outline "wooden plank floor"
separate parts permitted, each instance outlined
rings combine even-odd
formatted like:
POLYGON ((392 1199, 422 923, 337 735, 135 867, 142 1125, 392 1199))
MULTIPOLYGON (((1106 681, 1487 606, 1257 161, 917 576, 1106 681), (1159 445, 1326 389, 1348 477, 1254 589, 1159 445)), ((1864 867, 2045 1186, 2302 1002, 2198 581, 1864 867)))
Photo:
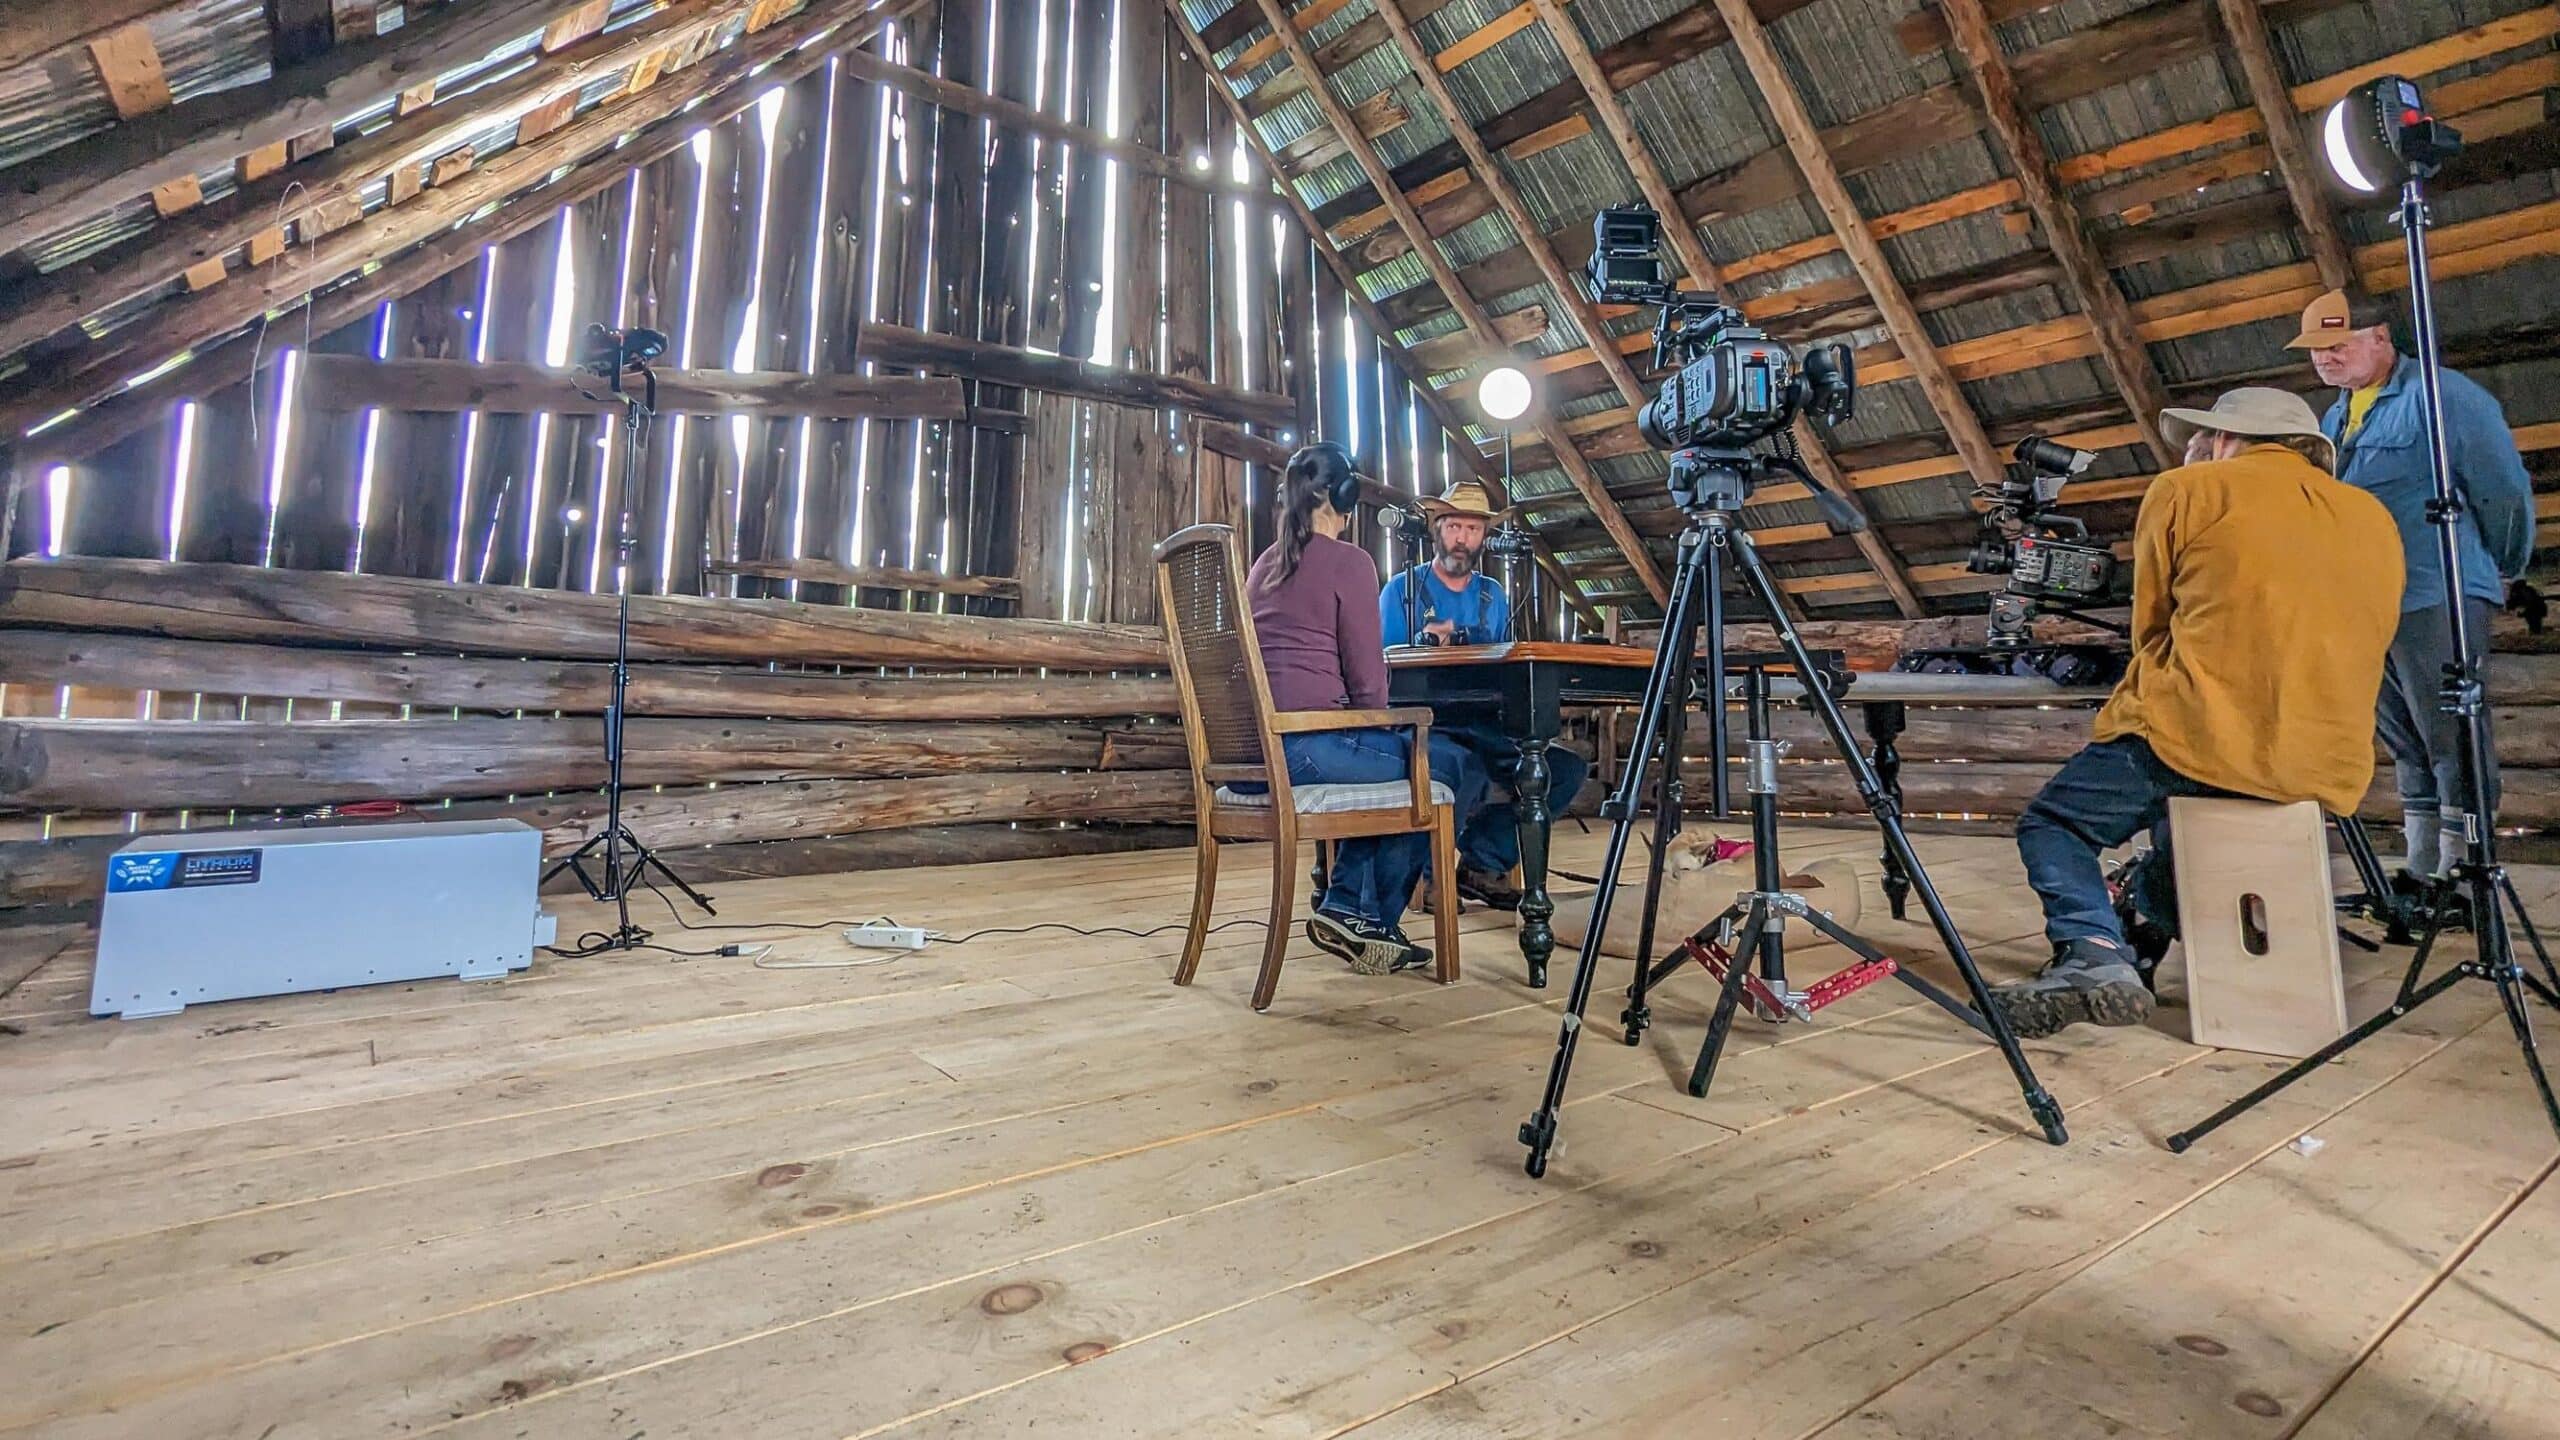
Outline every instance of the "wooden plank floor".
MULTIPOLYGON (((1259 931, 1224 930, 1193 989, 1167 983, 1177 940, 1013 934, 869 968, 759 968, 742 959, 549 961, 497 984, 441 982, 221 1005, 132 1025, 86 1019, 87 943, 47 932, 18 948, 44 957, 0 1005, 0 1434, 76 1437, 539 1437, 1310 1436, 2351 1437, 2560 1436, 2560 1161, 2486 987, 2468 987, 2179 1158, 2159 1142, 2274 1067, 2186 1046, 2175 1007, 2151 1031, 2077 1032, 2029 1050, 2072 1114, 2069 1148, 2034 1139, 1997 1055, 1895 985, 1864 992, 1809 1026, 1744 1026, 1712 1100, 1679 1091, 1710 997, 1694 972, 1671 983, 1646 1047, 1614 1043, 1622 965, 1607 970, 1550 1177, 1525 1179, 1512 1132, 1534 1103, 1555 1036, 1559 992, 1526 991, 1505 917, 1474 914, 1462 984, 1356 976, 1300 944, 1269 1015, 1245 1008, 1259 931)), ((1052 919, 1142 927, 1179 920, 1190 892, 1187 852, 721 886, 724 919, 897 918, 950 931, 1052 919)), ((2034 910, 2003 842, 1929 839, 1934 872, 1991 970, 2014 976, 2041 958, 2034 910)), ((1221 914, 1249 920, 1265 902, 1258 851, 1231 857, 1221 914)), ((2351 958, 2355 997, 2378 1005, 2404 952, 2351 958)), ((1872 856, 1865 833, 1803 830, 1789 854, 1872 856)), ((843 959, 825 931, 779 932, 774 961, 843 959)), ((1901 953, 1930 954, 1924 930, 1871 922, 1901 953)), ((1597 837, 1565 836, 1560 864, 1595 866, 1597 837)), ((2532 871, 2522 887, 2549 912, 2560 875, 2532 871)))

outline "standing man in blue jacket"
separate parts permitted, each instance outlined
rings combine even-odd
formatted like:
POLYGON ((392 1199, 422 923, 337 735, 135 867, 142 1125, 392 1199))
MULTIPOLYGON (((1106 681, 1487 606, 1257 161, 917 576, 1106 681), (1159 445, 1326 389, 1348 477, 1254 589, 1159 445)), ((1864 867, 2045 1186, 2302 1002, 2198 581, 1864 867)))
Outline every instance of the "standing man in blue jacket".
MULTIPOLYGON (((1510 604, 1502 586, 1480 570, 1489 527, 1499 519, 1482 484, 1460 480, 1435 500, 1423 500, 1435 540, 1432 564, 1398 573, 1382 589, 1378 603, 1385 644, 1488 645, 1512 640, 1510 604)), ((1450 734, 1484 763, 1496 785, 1484 806, 1460 820, 1458 888, 1461 895, 1496 909, 1517 910, 1521 895, 1508 878, 1519 862, 1518 815, 1512 793, 1523 760, 1518 747, 1499 728, 1487 725, 1435 727, 1435 735, 1450 734)), ((1566 747, 1553 744, 1547 751, 1550 815, 1562 815, 1587 778, 1590 763, 1566 747)))
MULTIPOLYGON (((2408 848, 2404 887, 2443 875, 2464 854, 2467 824, 2461 762, 2462 726, 2442 707, 2441 686, 2452 652, 2447 587, 2437 527, 2426 514, 2432 493, 2423 391, 2415 359, 2402 353, 2392 337, 2394 310, 2365 294, 2332 290, 2310 304, 2290 348, 2308 351, 2318 378, 2342 392, 2324 416, 2323 429, 2338 448, 2338 477, 2376 496, 2391 514, 2402 537, 2406 566, 2403 607, 2379 699, 2377 727, 2394 763, 2408 848)), ((2478 662, 2485 664, 2492 614, 2504 604, 2508 583, 2525 575, 2533 552, 2534 510, 2531 484, 2499 402, 2476 382, 2447 368, 2441 376, 2448 461, 2464 506, 2458 528, 2466 627, 2478 662)), ((2482 779, 2484 809, 2495 810, 2499 780, 2494 766, 2482 779)))

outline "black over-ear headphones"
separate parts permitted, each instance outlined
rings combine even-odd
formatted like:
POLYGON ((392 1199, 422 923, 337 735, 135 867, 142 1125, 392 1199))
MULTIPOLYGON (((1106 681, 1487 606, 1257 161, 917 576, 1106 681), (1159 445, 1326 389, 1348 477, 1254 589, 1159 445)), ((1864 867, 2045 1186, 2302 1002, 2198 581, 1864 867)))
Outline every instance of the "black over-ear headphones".
POLYGON ((1327 455, 1340 463, 1339 473, 1326 484, 1325 497, 1335 511, 1346 516, 1355 514, 1361 493, 1359 481, 1349 451, 1337 442, 1320 441, 1301 448, 1293 458, 1293 464, 1300 459, 1312 460, 1316 455, 1327 455))

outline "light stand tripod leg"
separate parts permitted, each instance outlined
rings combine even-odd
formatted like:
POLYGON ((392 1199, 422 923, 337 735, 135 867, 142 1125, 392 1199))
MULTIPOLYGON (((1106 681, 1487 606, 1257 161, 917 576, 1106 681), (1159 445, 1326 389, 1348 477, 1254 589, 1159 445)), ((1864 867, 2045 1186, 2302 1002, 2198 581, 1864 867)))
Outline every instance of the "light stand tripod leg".
MULTIPOLYGON (((2502 869, 2498 877, 2498 890, 2514 913, 2516 926, 2520 927, 2542 971, 2540 986, 2547 999, 2554 995, 2560 995, 2560 968, 2555 968, 2553 959, 2513 883, 2512 877, 2502 869)), ((2550 1003, 2560 1006, 2560 999, 2551 999, 2550 1003)))
POLYGON ((2041 1084, 2006 1021, 1997 1008, 1966 944, 1903 828, 1898 807, 1886 793, 1864 754, 1856 747, 1840 703, 1824 682, 1798 631, 1784 620, 1775 582, 1760 561, 1748 535, 1737 528, 1729 515, 1716 528, 1720 543, 1730 544, 1745 580, 1772 615, 1780 617, 1775 628, 1782 647, 1797 667, 1805 691, 1833 744, 1849 768, 1862 799, 1884 835, 1888 852, 1899 859, 1935 930, 1964 981, 1973 1004, 2020 1085, 2026 1105, 2048 1142, 2059 1146, 2068 1140, 2061 1106, 2041 1084))
POLYGON ((1560 1111, 1611 912, 1653 754, 1669 707, 1687 703, 1687 696, 1671 690, 1674 666, 1665 659, 1685 652, 1696 643, 1697 618, 1694 611, 1701 546, 1694 530, 1684 536, 1660 644, 1665 648, 1651 669, 1619 787, 1604 811, 1613 821, 1583 943, 1567 997, 1556 1049, 1538 1109, 1517 1133, 1529 1153, 1523 1167, 1532 1178, 1544 1176, 1557 1131, 1560 1111))
POLYGON ((2199 1139, 2307 1075, 2446 991, 2469 974, 2469 963, 2448 970, 2416 990, 2397 995, 2389 1006, 2325 1047, 2304 1058, 2194 1126, 2168 1136, 2166 1144, 2172 1152, 2182 1153, 2199 1139))
POLYGON ((1698 1098, 1706 1097, 1730 1031, 1744 982, 1777 920, 1767 911, 1765 898, 1755 896, 1737 941, 1730 954, 1712 1019, 1687 1084, 1687 1093, 1698 1098))
MULTIPOLYGON (((1873 763, 1880 784, 1899 810, 1904 798, 1899 779, 1902 760, 1897 741, 1907 726, 1907 709, 1902 701, 1868 703, 1864 708, 1869 735, 1874 742, 1873 763)), ((1882 854, 1883 872, 1882 885, 1892 919, 1906 920, 1910 882, 1890 846, 1882 854)))

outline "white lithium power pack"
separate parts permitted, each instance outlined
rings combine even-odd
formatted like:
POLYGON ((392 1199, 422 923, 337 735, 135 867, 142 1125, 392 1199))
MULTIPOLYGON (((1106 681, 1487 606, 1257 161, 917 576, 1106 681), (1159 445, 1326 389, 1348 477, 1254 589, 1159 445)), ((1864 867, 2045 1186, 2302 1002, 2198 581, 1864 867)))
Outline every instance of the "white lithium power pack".
POLYGON ((232 830, 138 837, 110 856, 90 1013, 130 1019, 171 1014, 195 1003, 439 977, 491 978, 530 966, 533 948, 551 942, 555 923, 538 907, 541 833, 519 821, 490 821, 326 825, 270 831, 232 830))

